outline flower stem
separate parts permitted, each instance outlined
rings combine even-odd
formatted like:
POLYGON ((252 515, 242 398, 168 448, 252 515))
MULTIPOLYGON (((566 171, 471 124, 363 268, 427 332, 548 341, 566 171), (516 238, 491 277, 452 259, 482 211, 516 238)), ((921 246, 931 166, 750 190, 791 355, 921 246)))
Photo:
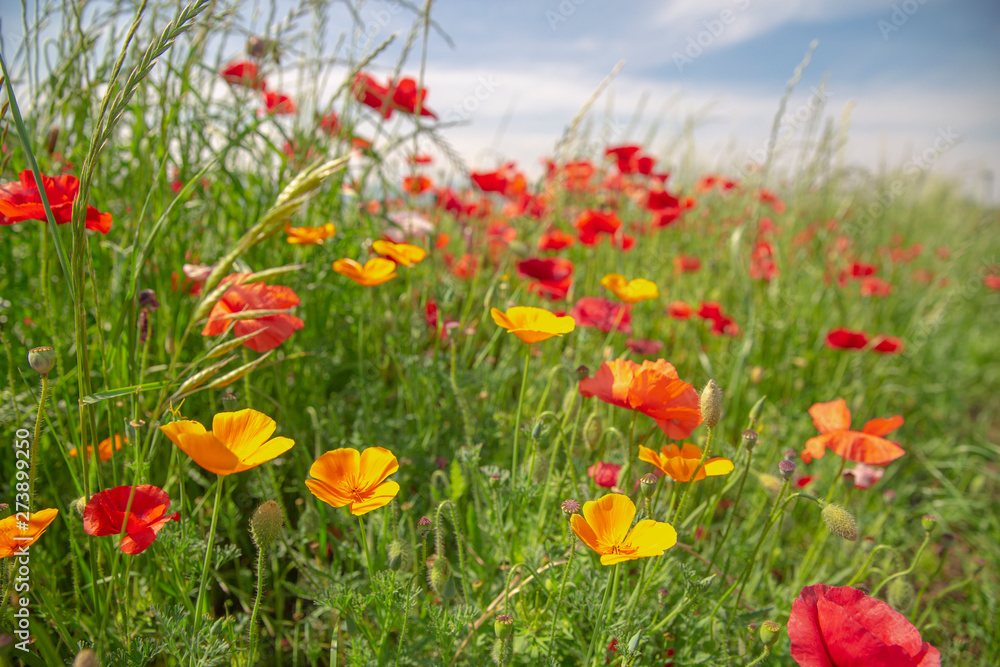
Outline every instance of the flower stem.
POLYGON ((714 433, 714 428, 708 428, 707 440, 698 465, 695 469, 687 483, 676 510, 673 519, 670 523, 676 527, 679 521, 683 518, 683 514, 690 491, 697 477, 698 472, 701 471, 710 452, 713 441, 714 433))
POLYGON ((726 542, 729 536, 737 513, 739 509, 739 505, 743 492, 745 484, 751 465, 753 450, 748 447, 747 454, 747 460, 741 478, 736 498, 727 523, 727 527, 722 538, 717 545, 709 562, 708 571, 710 571, 720 551, 726 542))
POLYGON ((36 417, 36 420, 32 445, 30 452, 30 462, 28 484, 28 507, 30 513, 34 506, 34 494, 33 492, 36 473, 36 454, 40 437, 42 423, 42 419, 44 412, 44 406, 48 391, 48 374, 41 376, 41 387, 36 417))
POLYGON ((555 606, 553 611, 549 644, 546 657, 546 663, 550 662, 550 658, 554 647, 556 631, 556 625, 564 595, 566 586, 571 570, 576 549, 575 539, 571 544, 567 561, 561 578, 555 606))
POLYGON ((250 664, 254 663, 256 652, 256 620, 262 596, 263 588, 264 566, 263 568, 265 554, 262 548, 258 546, 257 571, 257 589, 253 608, 249 626, 249 653, 250 664))
POLYGON ((931 532, 926 532, 924 539, 917 551, 909 567, 886 578, 871 592, 871 597, 876 597, 878 593, 885 585, 898 578, 906 575, 914 570, 919 559, 930 540, 931 536, 931 532))
POLYGON ((610 607, 610 600, 616 593, 619 564, 615 564, 611 574, 609 575, 597 620, 596 626, 589 645, 587 655, 583 665, 586 667, 590 666, 595 647, 599 642, 604 629, 605 619, 610 607))
MULTIPOLYGON (((212 516, 206 549, 206 553, 200 578, 198 593, 195 604, 194 625, 192 636, 196 648, 198 644, 198 633, 201 625, 202 607, 202 602, 204 595, 208 572, 211 562, 216 528, 221 502, 224 477, 218 476, 212 516)), ((196 655, 192 652, 191 667, 196 663, 196 655)))
MULTIPOLYGON (((515 419, 513 449, 511 473, 511 488, 512 496, 516 494, 517 488, 518 454, 519 440, 522 412, 526 389, 531 352, 531 345, 526 345, 525 350, 525 360, 515 419)), ((512 498, 511 507, 511 515, 512 531, 516 530, 518 505, 516 498, 512 498)), ((511 563, 513 564, 515 553, 515 537, 513 533, 510 539, 511 563)))

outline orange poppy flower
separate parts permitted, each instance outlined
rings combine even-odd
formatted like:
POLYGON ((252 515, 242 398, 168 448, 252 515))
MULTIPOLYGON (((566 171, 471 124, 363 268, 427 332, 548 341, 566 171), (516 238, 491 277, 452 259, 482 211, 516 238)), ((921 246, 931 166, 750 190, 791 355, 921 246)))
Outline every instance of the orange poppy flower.
POLYGON ((415 195, 419 195, 430 190, 433 185, 431 179, 423 175, 409 175, 403 178, 403 188, 404 192, 415 195))
MULTIPOLYGON (((115 451, 120 451, 123 442, 121 434, 114 434, 114 446, 112 449, 112 438, 110 437, 103 440, 98 444, 98 453, 101 462, 105 462, 111 459, 115 451)), ((75 447, 68 452, 69 456, 74 457, 78 456, 78 449, 75 447)), ((88 459, 92 454, 93 450, 93 446, 87 445, 86 452, 88 459)), ((124 442, 128 442, 127 437, 124 442)))
POLYGON ((641 301, 658 297, 659 293, 657 286, 647 279, 637 278, 630 280, 619 274, 612 273, 604 276, 600 283, 604 287, 613 293, 621 300, 628 303, 636 303, 641 301))
POLYGON ((331 238, 336 234, 336 226, 332 223, 327 223, 322 226, 316 227, 293 227, 287 222, 283 231, 288 235, 287 241, 289 244, 302 245, 309 245, 322 244, 326 239, 331 238))
POLYGON ((290 287, 262 283, 240 284, 247 274, 230 274, 222 282, 234 282, 210 311, 208 320, 202 332, 202 336, 216 336, 224 333, 232 321, 234 336, 238 337, 259 331, 257 335, 242 344, 257 352, 266 352, 279 346, 296 331, 304 328, 304 323, 300 318, 284 313, 265 315, 251 319, 232 319, 230 315, 250 310, 277 310, 290 308, 299 304, 299 298, 290 287))
POLYGON ((626 496, 619 494, 608 494, 598 500, 585 503, 581 514, 572 514, 571 519, 571 529, 587 546, 601 556, 601 565, 611 565, 620 562, 661 555, 677 542, 677 533, 670 524, 647 519, 640 521, 629 530, 636 512, 635 504, 626 496))
POLYGON ((592 378, 585 378, 579 382, 579 392, 586 397, 596 396, 602 401, 621 407, 638 411, 654 419, 662 431, 672 439, 686 439, 701 422, 700 403, 699 395, 693 386, 681 380, 672 364, 662 359, 655 361, 644 360, 641 365, 627 359, 616 359, 609 362, 604 362, 592 378))
POLYGON ((377 240, 373 242, 372 247, 375 252, 396 262, 397 264, 409 267, 421 262, 426 257, 427 253, 422 247, 404 243, 394 243, 390 241, 382 240, 377 240))
POLYGON ((355 260, 347 258, 336 260, 333 264, 334 271, 349 278, 360 285, 365 286, 375 286, 385 283, 398 275, 395 271, 397 264, 393 261, 379 256, 368 260, 363 266, 355 260))
POLYGON ((164 434, 202 468, 219 475, 229 475, 250 469, 275 458, 288 450, 294 445, 294 441, 286 437, 271 438, 277 423, 265 414, 252 409, 245 409, 235 412, 217 413, 213 420, 213 430, 208 432, 200 422, 188 420, 174 421, 159 428, 164 434))
POLYGON ((688 482, 694 477, 695 481, 701 480, 708 476, 717 476, 729 474, 734 468, 733 462, 726 457, 713 457, 706 459, 704 465, 699 468, 702 455, 702 450, 697 445, 685 443, 680 447, 674 444, 669 444, 662 447, 659 453, 642 445, 639 446, 639 460, 652 464, 666 475, 678 482, 688 482))
POLYGON ((324 453, 311 466, 309 473, 314 479, 305 480, 305 484, 316 497, 334 507, 349 506, 349 511, 358 517, 387 504, 399 493, 399 483, 385 479, 399 469, 397 458, 387 449, 380 447, 370 447, 362 452, 352 448, 342 448, 324 453))
POLYGON ((4 558, 22 555, 28 551, 28 547, 33 545, 55 518, 58 513, 58 509, 45 509, 30 513, 27 530, 23 530, 18 527, 18 519, 16 513, 0 520, 0 558, 4 558))
POLYGON ((900 427, 904 422, 903 417, 898 415, 888 418, 873 419, 866 423, 861 432, 851 431, 851 416, 844 399, 839 399, 830 402, 814 404, 809 410, 814 424, 821 434, 808 440, 800 458, 807 464, 815 458, 823 457, 827 447, 843 458, 855 462, 883 466, 902 456, 905 452, 898 444, 881 437, 900 427))
POLYGON ((491 308, 491 315, 495 323, 529 344, 539 342, 555 336, 559 336, 571 332, 576 328, 574 318, 567 316, 560 317, 549 311, 541 308, 518 306, 511 308, 505 313, 496 308, 491 308))

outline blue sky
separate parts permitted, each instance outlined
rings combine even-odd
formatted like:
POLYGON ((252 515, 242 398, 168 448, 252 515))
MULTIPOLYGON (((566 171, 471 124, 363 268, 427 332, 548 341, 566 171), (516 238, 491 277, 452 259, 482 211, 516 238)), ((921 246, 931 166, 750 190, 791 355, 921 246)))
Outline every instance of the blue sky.
MULTIPOLYGON (((618 61, 626 65, 591 110, 589 151, 596 155, 604 139, 615 143, 652 141, 646 147, 669 168, 717 169, 732 174, 765 147, 785 84, 814 38, 820 42, 789 104, 776 157, 786 171, 792 170, 799 140, 817 112, 825 119, 850 122, 842 159, 873 172, 921 158, 921 170, 959 177, 971 193, 983 195, 984 172, 1000 173, 1000 4, 994 0, 695 0, 614 2, 610 0, 507 0, 503 1, 437 0, 432 15, 454 42, 454 49, 433 30, 429 37, 426 68, 427 104, 446 120, 462 122, 442 132, 470 166, 485 169, 511 158, 535 175, 572 118, 618 61), (816 87, 825 79, 824 97, 819 104, 816 87)), ((391 71, 412 21, 412 12, 391 0, 372 0, 359 9, 372 45, 398 32, 397 41, 368 68, 383 77, 391 71)), ((330 83, 321 85, 296 73, 294 48, 270 80, 302 100, 299 108, 319 107, 338 79, 336 67, 330 83)), ((0 14, 7 49, 20 38, 20 3, 3 2, 0 14)), ((247 2, 241 26, 244 33, 267 31, 268 4, 247 2)), ((342 3, 330 4, 328 45, 352 26, 342 3)), ((223 58, 241 57, 242 37, 223 47, 223 58)), ((418 76, 419 47, 403 66, 403 74, 418 76)), ((276 17, 283 18, 297 2, 277 0, 276 17)), ((307 31, 314 25, 310 16, 298 17, 296 29, 307 31)), ((996 201, 1000 188, 995 184, 989 197, 996 201)))

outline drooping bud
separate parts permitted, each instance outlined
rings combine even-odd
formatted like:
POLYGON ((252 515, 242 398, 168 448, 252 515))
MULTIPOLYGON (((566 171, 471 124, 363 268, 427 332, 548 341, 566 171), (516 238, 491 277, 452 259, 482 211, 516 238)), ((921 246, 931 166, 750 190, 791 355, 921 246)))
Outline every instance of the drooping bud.
POLYGON ((858 537, 857 525, 855 519, 851 513, 841 506, 829 503, 822 503, 822 508, 821 515, 826 526, 832 533, 850 541, 856 541, 858 537))
POLYGON ((513 618, 508 614, 500 614, 495 618, 494 625, 494 629, 497 637, 502 640, 510 636, 513 630, 513 618))
POLYGON ((584 425, 583 432, 584 441, 589 449, 593 450, 597 445, 603 433, 603 425, 600 417, 595 411, 587 419, 584 425))
POLYGON ((753 449, 758 440, 758 432, 752 429, 746 429, 741 435, 741 445, 749 451, 753 449))
POLYGON ((778 464, 779 471, 782 479, 787 480, 791 479, 797 467, 795 462, 787 459, 783 459, 778 464))
POLYGON ((780 637, 781 625, 771 620, 766 620, 761 623, 759 634, 762 643, 766 646, 772 646, 778 639, 780 637))
POLYGON ((580 512, 581 506, 577 500, 573 499, 566 499, 561 504, 561 509, 565 515, 569 516, 580 512))
POLYGON ((97 654, 91 649, 82 649, 77 655, 73 663, 73 667, 98 667, 99 663, 97 658, 97 654))
POLYGON ((657 480, 656 476, 650 473, 648 473, 640 477, 640 487, 643 497, 648 499, 652 496, 656 488, 657 480))
POLYGON ((913 601, 915 594, 914 587, 906 579, 901 577, 890 582, 887 591, 887 602, 895 609, 900 610, 909 608, 913 601))
POLYGON ((721 419, 722 411, 723 391, 714 381, 710 379, 703 390, 700 397, 700 406, 702 418, 707 427, 713 428, 718 424, 721 419))
POLYGON ((408 552, 402 541, 397 538, 392 540, 389 544, 388 549, 388 568, 394 571, 398 571, 403 568, 408 562, 408 552))
POLYGON ((160 303, 157 301, 155 291, 151 289, 142 289, 138 295, 138 306, 146 308, 150 308, 150 310, 155 310, 160 307, 160 303))
POLYGON ((87 496, 81 496, 71 503, 71 506, 82 516, 88 502, 87 496))
MULTIPOLYGON (((428 572, 428 582, 434 592, 443 598, 447 599, 448 597, 445 592, 451 579, 451 573, 450 566, 446 558, 440 556, 436 556, 431 567, 428 572)), ((452 584, 452 593, 454 592, 452 584)))
POLYGON ((536 442, 541 438, 542 432, 543 423, 541 420, 537 420, 534 425, 531 432, 531 439, 536 442))
POLYGON ((284 522, 284 514, 277 500, 268 500, 258 507, 251 518, 250 523, 251 532, 254 542, 260 550, 265 551, 279 535, 284 522))
POLYGON ((51 347, 36 347, 29 351, 28 356, 28 360, 30 367, 41 375, 46 376, 56 366, 56 351, 51 347))
POLYGON ((783 454, 786 459, 791 460, 798 458, 798 452, 794 449, 791 448, 784 450, 783 454))

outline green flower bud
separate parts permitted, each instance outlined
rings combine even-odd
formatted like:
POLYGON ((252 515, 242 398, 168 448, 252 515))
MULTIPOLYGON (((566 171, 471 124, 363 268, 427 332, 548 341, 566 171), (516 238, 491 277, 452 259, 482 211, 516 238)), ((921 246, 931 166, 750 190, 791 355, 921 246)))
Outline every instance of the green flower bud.
POLYGON ((932 532, 934 530, 937 520, 937 518, 931 515, 923 515, 921 520, 924 531, 928 533, 932 532))
POLYGON ((29 351, 28 356, 29 365, 37 372, 41 375, 47 376, 56 365, 57 354, 52 347, 36 347, 29 351))
POLYGON ((394 539, 389 543, 388 550, 388 568, 394 571, 399 571, 409 559, 404 545, 402 541, 398 539, 394 539))
MULTIPOLYGON (((428 578, 429 584, 432 590, 441 597, 447 599, 445 592, 446 587, 451 581, 451 571, 450 566, 446 558, 439 556, 435 556, 433 563, 428 573, 428 578)), ((454 591, 452 583, 452 593, 454 591)))
POLYGON ((887 591, 887 601, 893 608, 899 610, 904 609, 908 609, 913 602, 915 594, 914 587, 906 579, 901 577, 890 582, 887 591))
POLYGON ((758 433, 752 429, 746 429, 741 435, 741 445, 748 450, 752 450, 758 440, 758 433))
POLYGON ((587 419, 584 425, 583 432, 583 439, 589 449, 595 449, 603 433, 603 425, 600 417, 595 411, 587 419))
POLYGON ((748 417, 751 422, 755 424, 758 424, 762 415, 763 407, 767 396, 761 396, 750 410, 748 417))
POLYGON ((255 545, 262 551, 267 549, 279 535, 284 522, 283 512, 278 502, 274 500, 268 500, 258 507, 251 518, 250 523, 251 532, 255 545))
POLYGON ((721 419, 722 411, 723 391, 713 380, 709 380, 702 392, 700 398, 700 406, 702 418, 707 427, 713 428, 718 424, 721 419))
POLYGON ((850 541, 856 541, 858 537, 857 525, 854 516, 844 508, 836 504, 823 503, 821 514, 823 521, 830 532, 850 541))

